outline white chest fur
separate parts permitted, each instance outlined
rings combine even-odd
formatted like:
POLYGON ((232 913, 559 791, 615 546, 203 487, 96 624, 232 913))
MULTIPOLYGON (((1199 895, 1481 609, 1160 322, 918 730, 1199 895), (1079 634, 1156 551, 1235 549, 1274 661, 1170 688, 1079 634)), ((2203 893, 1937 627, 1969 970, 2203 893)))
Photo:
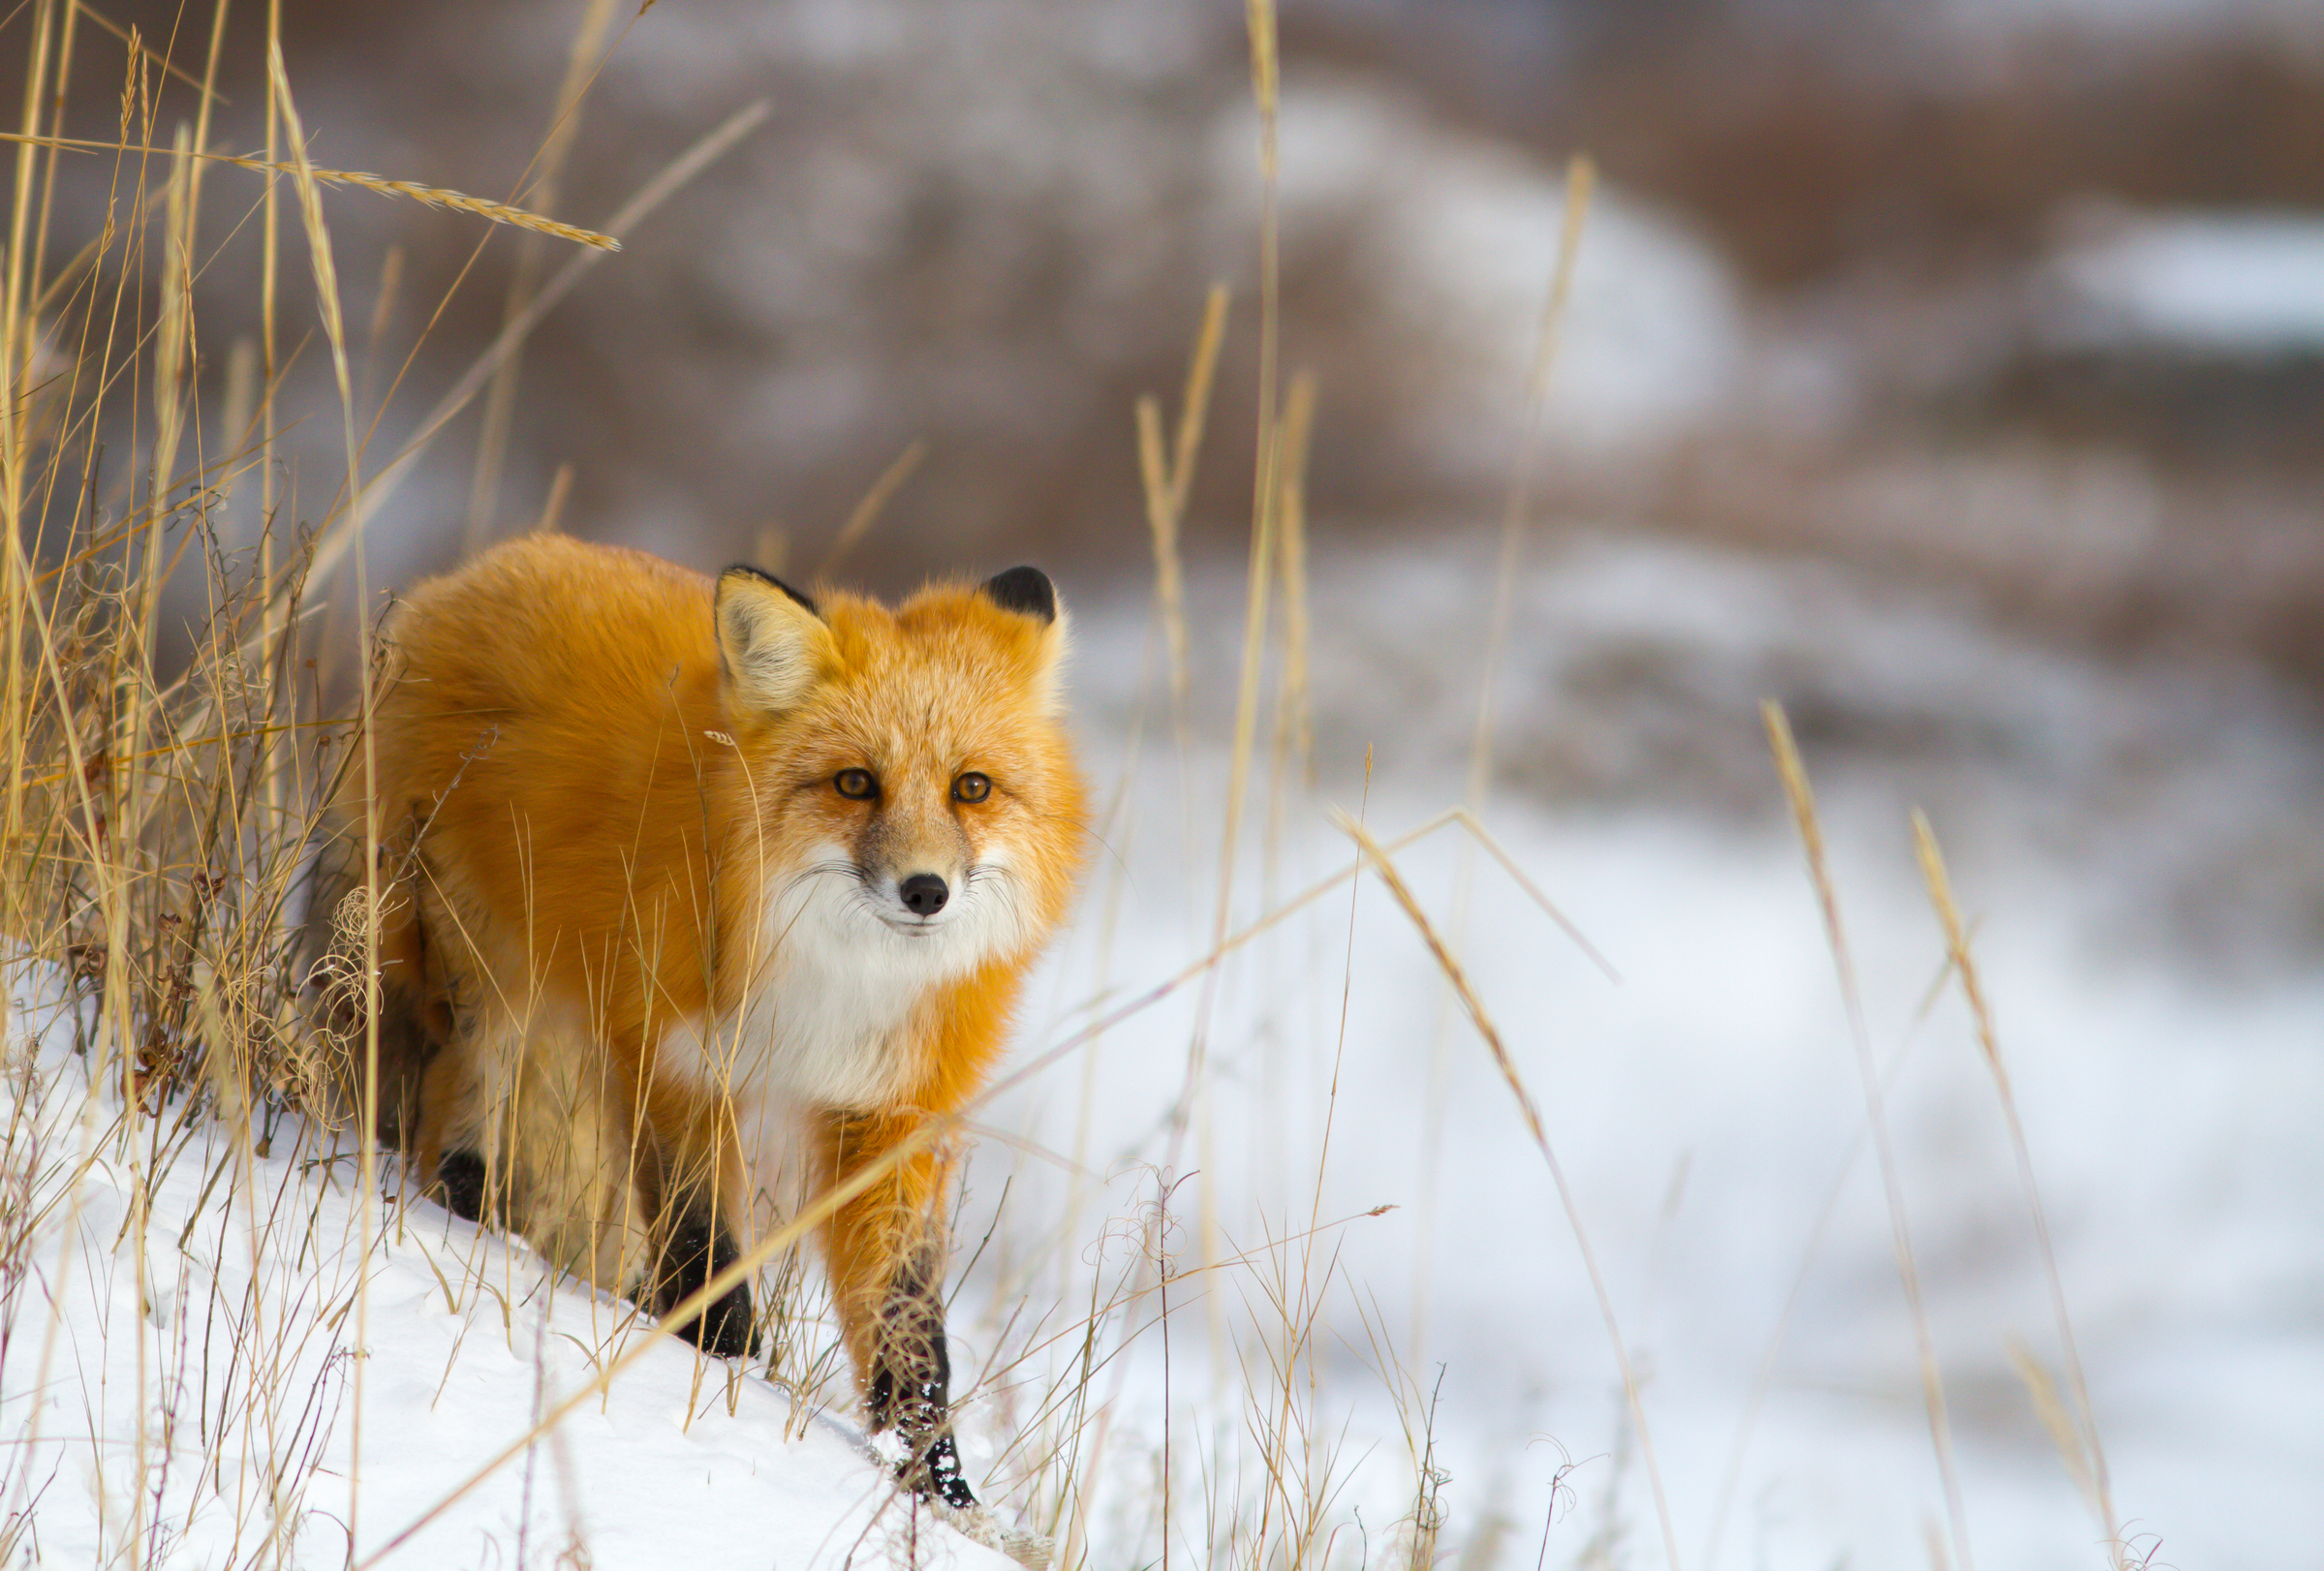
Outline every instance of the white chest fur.
POLYGON ((943 920, 916 931, 903 931, 882 911, 882 901, 833 858, 811 864, 822 870, 786 880, 767 904, 767 916, 750 952, 721 957, 753 977, 739 1005, 714 1020, 692 1019, 675 1026, 662 1043, 658 1071, 682 1077, 696 1090, 734 1097, 738 1110, 772 1101, 795 1107, 880 1108, 905 1101, 924 1071, 934 990, 969 971, 1013 933, 1015 909, 1002 891, 1006 874, 957 902, 943 920))

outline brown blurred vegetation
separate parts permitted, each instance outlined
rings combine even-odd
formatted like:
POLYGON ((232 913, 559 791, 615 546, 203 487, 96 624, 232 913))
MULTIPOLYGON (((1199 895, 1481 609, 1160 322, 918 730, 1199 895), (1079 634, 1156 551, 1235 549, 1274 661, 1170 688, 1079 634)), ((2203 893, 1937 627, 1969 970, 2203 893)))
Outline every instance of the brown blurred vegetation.
MULTIPOLYGON (((529 202, 590 224, 735 108, 764 96, 769 123, 668 204, 529 344, 503 477, 476 510, 473 412, 376 529, 391 578, 536 517, 560 464, 574 466, 567 526, 704 563, 777 550, 807 571, 869 484, 914 440, 930 452, 848 571, 880 587, 1032 554, 1093 577, 1143 563, 1130 412, 1137 392, 1173 386, 1207 285, 1226 279, 1250 326, 1252 169, 1217 154, 1247 91, 1238 7, 1004 1, 969 10, 810 0, 613 9, 614 52, 590 90, 571 163, 552 193, 522 190, 586 3, 289 3, 283 31, 319 160, 529 202)), ((2022 28, 1980 46, 1929 46, 1905 8, 1661 6, 1309 3, 1286 7, 1286 67, 1416 95, 1440 122, 1535 161, 1546 185, 1567 152, 1592 152, 1611 187, 1674 213, 1733 270, 1760 359, 1806 351, 1842 369, 1843 397, 1807 421, 1755 395, 1755 369, 1711 420, 1640 455, 1560 450, 1548 477, 1552 519, 1811 551, 1955 585, 2057 636, 2150 654, 2191 644, 2253 650, 2308 682, 2324 680, 2324 540, 2312 518, 2324 366, 2305 352, 2256 359, 2139 350, 2060 353, 2028 330, 2023 282, 2070 212, 2096 200, 2166 210, 2324 210, 2324 42, 2273 21, 2125 34, 2022 28)), ((1493 512, 1503 471, 1426 442, 1428 384, 1379 327, 1382 282, 1351 273, 1329 227, 1300 236, 1286 257, 1286 355, 1325 369, 1312 492, 1321 537, 1463 527, 1493 512)), ((388 403, 371 468, 492 333, 545 244, 409 205, 342 194, 329 206, 354 313, 381 327, 364 384, 388 403)), ((1189 531, 1197 549, 1239 541, 1247 510, 1252 369, 1249 332, 1232 337, 1189 531)), ((208 233, 233 236, 202 282, 201 318, 228 338, 255 329, 253 177, 219 177, 208 233)), ((263 7, 229 14, 219 140, 247 149, 257 118, 263 7)), ((85 32, 72 95, 77 134, 108 139, 119 46, 85 32)), ((209 11, 141 0, 107 8, 178 61, 199 65, 209 11)), ((0 33, 0 69, 21 70, 22 19, 0 33)), ((313 357, 291 396, 326 409, 313 357)))

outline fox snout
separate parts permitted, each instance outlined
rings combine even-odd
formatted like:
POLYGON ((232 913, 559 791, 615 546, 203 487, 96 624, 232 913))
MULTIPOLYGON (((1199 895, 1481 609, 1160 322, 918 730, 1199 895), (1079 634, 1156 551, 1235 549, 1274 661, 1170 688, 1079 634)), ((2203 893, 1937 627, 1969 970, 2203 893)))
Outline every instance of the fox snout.
POLYGON ((857 878, 874 909, 889 926, 910 932, 946 926, 962 914, 969 882, 973 881, 966 847, 951 856, 935 847, 892 854, 862 856, 857 859, 857 878))
POLYGON ((910 875, 901 880, 897 887, 898 898, 909 911, 920 918, 933 917, 945 908, 951 892, 946 880, 939 875, 923 872, 910 875))
POLYGON ((960 915, 979 854, 971 827, 957 817, 948 775, 926 781, 921 771, 900 766, 871 777, 873 796, 862 799, 861 819, 852 836, 852 854, 861 885, 880 916, 891 926, 910 932, 949 924, 960 915))

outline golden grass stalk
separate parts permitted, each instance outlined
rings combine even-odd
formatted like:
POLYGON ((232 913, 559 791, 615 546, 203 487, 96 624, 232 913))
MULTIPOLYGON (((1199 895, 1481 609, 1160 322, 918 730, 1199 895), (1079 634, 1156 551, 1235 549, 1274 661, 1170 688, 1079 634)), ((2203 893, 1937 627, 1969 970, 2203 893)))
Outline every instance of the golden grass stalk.
MULTIPOLYGON (((593 249, 572 256, 417 424, 415 436, 370 479, 363 508, 347 508, 317 541, 307 574, 320 583, 353 544, 353 530, 376 512, 440 433, 483 389, 503 359, 516 349, 606 253, 593 249)), ((697 140, 644 184, 608 222, 608 230, 616 238, 629 232, 768 117, 771 106, 763 98, 744 107, 697 140)))
MULTIPOLYGON (((1156 570, 1157 608, 1163 640, 1188 848, 1193 846, 1186 615, 1180 531, 1194 472, 1229 300, 1224 285, 1213 285, 1190 356, 1173 455, 1167 451, 1161 403, 1153 394, 1135 400, 1136 449, 1156 570)), ((1143 751, 1144 718, 1141 704, 1121 777, 1099 828, 1099 842, 1125 850, 1131 824, 1131 787, 1143 751)), ((1094 1300, 1089 1339, 1084 1342, 1085 1373, 1079 1400, 1083 1418, 1073 1429, 1073 1461, 1065 1468, 1068 1479, 1096 1471, 1111 1432, 1104 1403, 1086 1448, 1080 1432, 1087 1420, 1087 1357, 1094 1351, 1097 1321, 1094 1300)), ((1068 1488, 1058 1491, 1050 1516, 1050 1534, 1062 1543, 1067 1563, 1071 1564, 1086 1533, 1087 1493, 1068 1488)), ((1118 856, 1100 926, 1096 973, 1101 990, 1107 983, 1122 900, 1128 886, 1127 863, 1118 856)), ((1096 1037, 1082 1063, 1073 1162, 1078 1168, 1087 1155, 1100 1060, 1096 1037)), ((1086 1188, 1078 1181, 1071 1187, 1063 1236, 1076 1236, 1086 1188)), ((1193 886, 1196 864, 1191 855, 1186 862, 1193 886)))
POLYGON ((1203 319, 1190 359, 1172 454, 1171 504, 1174 516, 1183 519, 1207 421, 1213 383, 1227 318, 1230 294, 1224 284, 1214 284, 1207 294, 1203 319))
MULTIPOLYGON (((1259 119, 1258 163, 1261 188, 1259 252, 1260 314, 1256 452, 1242 655, 1212 932, 1214 947, 1228 931, 1255 739, 1279 508, 1279 344, 1281 308, 1278 50, 1274 0, 1247 0, 1246 12, 1254 92, 1259 119)), ((1186 1079, 1172 1125, 1166 1168, 1177 1168, 1189 1119, 1207 1113, 1209 1091, 1208 1042, 1219 979, 1215 970, 1205 975, 1190 1040, 1186 1079)), ((1215 1184, 1206 1181, 1199 1188, 1199 1259, 1216 1258, 1219 1236, 1215 1184)), ((1210 1318, 1214 1370, 1224 1372, 1224 1321, 1214 1302, 1210 1318)), ((1201 1168, 1216 1171, 1210 1146, 1212 1120, 1201 1115, 1201 1168)))
MULTIPOLYGON (((2084 1422, 2069 1411, 2051 1374, 2022 1339, 2012 1338, 2007 1347, 2012 1367, 2027 1390, 2030 1403, 2065 1465, 2070 1479, 2093 1512, 2108 1520, 2112 1515, 2104 1500, 2097 1466, 2086 1442, 2084 1422)), ((2125 1550, 2112 1523, 2106 1522, 2110 1561, 2119 1568, 2126 1564, 2125 1550)))
MULTIPOLYGON (((32 155, 27 149, 17 155, 5 279, 0 284, 0 529, 5 529, 11 546, 0 561, 0 595, 5 595, 6 708, 0 715, 9 779, 0 812, 0 936, 14 936, 30 913, 17 908, 22 889, 14 872, 24 823, 24 752, 30 741, 27 712, 33 696, 25 690, 21 656, 25 605, 34 592, 30 570, 19 570, 23 466, 28 445, 30 392, 37 332, 24 297, 38 287, 37 268, 28 272, 24 262, 33 184, 32 155)), ((23 122, 27 134, 39 131, 46 36, 46 10, 35 17, 31 67, 28 71, 23 122)), ((6 1032, 9 1001, 0 996, 0 1032, 6 1032)))
POLYGON ((1159 401, 1151 393, 1138 397, 1134 409, 1140 475, 1156 569, 1157 601, 1163 627, 1167 676, 1173 702, 1183 708, 1188 689, 1183 565, 1179 536, 1180 521, 1174 509, 1169 461, 1165 455, 1162 416, 1159 401))
POLYGON ((1226 321, 1229 297, 1225 285, 1214 285, 1207 295, 1204 315, 1190 356, 1173 451, 1165 459, 1162 415, 1159 401, 1149 394, 1137 400, 1136 416, 1141 479, 1155 562, 1158 602, 1162 615, 1170 689, 1183 752, 1187 744, 1187 703, 1190 688, 1181 534, 1207 416, 1214 377, 1226 321))
POLYGON ((1514 581, 1528 532, 1549 381, 1570 296, 1579 246, 1596 183, 1595 167, 1589 157, 1577 156, 1569 162, 1556 262, 1538 328, 1527 385, 1520 448, 1514 459, 1505 504, 1493 606, 1483 662, 1470 760, 1467 799, 1471 811, 1482 813, 1490 781, 1495 693, 1499 667, 1504 655, 1513 604, 1514 581))
POLYGON ((787 572, 791 547, 790 532, 778 521, 769 521, 756 532, 754 562, 767 571, 780 576, 787 572))
MULTIPOLYGON (((56 709, 55 726, 67 755, 79 823, 51 809, 51 823, 95 885, 86 891, 91 924, 103 937, 95 968, 105 989, 90 1051, 90 1083, 104 1086, 117 1065, 129 1108, 135 1110, 128 945, 135 847, 126 805, 142 795, 143 769, 133 756, 124 767, 102 769, 102 804, 60 662, 54 621, 42 601, 21 530, 27 460, 36 439, 35 312, 26 302, 40 292, 37 268, 26 267, 33 153, 21 147, 11 219, 5 292, 0 299, 0 493, 5 499, 10 671, 7 751, 12 836, 23 833, 23 765, 36 722, 34 693, 23 685, 22 635, 32 631, 56 709), (109 821, 113 833, 103 837, 97 826, 109 821)), ((102 666, 116 699, 106 708, 96 757, 135 751, 150 688, 142 668, 125 668, 130 631, 116 623, 102 640, 92 635, 89 664, 102 666)), ((105 1138, 134 1171, 138 1156, 122 1117, 101 1135, 93 1097, 79 1122, 78 1160, 71 1170, 62 1274, 70 1275, 82 1191, 77 1182, 105 1138)), ((22 122, 28 135, 38 132, 56 7, 45 2, 36 12, 22 122)), ((133 1463, 139 1473, 128 1525, 133 1557, 146 1526, 143 1475, 148 1454, 146 1348, 139 1342, 138 1377, 138 1429, 133 1463)), ((40 1348, 34 1389, 46 1389, 62 1330, 59 1299, 52 1299, 40 1348)), ((9 883, 22 898, 8 937, 37 940, 31 876, 18 886, 11 865, 9 883)), ((143 57, 132 52, 120 108, 124 140, 138 103, 143 57)), ((31 847, 12 838, 0 852, 30 875, 37 866, 31 847)), ((139 1228, 138 1287, 143 1288, 144 1241, 141 1211, 133 1208, 131 1222, 139 1228)), ((37 1407, 27 1427, 26 1447, 38 1437, 41 1415, 37 1407)), ((30 1491, 29 1472, 15 1481, 19 1500, 30 1491)), ((115 317, 129 269, 115 294, 115 317)))
MULTIPOLYGON (((181 121, 175 130, 170 173, 165 188, 166 218, 158 331, 154 340, 154 383, 151 395, 156 424, 152 465, 153 514, 156 541, 168 509, 163 492, 174 476, 177 450, 183 436, 190 388, 184 385, 191 359, 194 210, 191 195, 192 146, 190 130, 181 121)), ((161 557, 158 549, 149 552, 148 561, 158 565, 161 557)), ((149 589, 158 592, 159 583, 149 583, 149 589)))
MULTIPOLYGON (((379 911, 378 817, 369 808, 376 795, 373 668, 367 558, 358 519, 354 526, 360 752, 363 815, 361 852, 365 902, 361 943, 363 1036, 357 1144, 360 1214, 368 1252, 372 1220, 378 1214, 377 1150, 379 1065, 379 911)), ((346 465, 346 504, 351 515, 362 507, 355 404, 345 323, 331 245, 322 210, 319 181, 305 155, 305 139, 287 77, 279 37, 269 38, 268 68, 276 102, 293 147, 301 213, 341 406, 346 465)), ((354 1371, 348 1488, 348 1530, 351 1547, 357 1539, 365 1359, 357 1358, 354 1371)), ((369 1271, 357 1278, 356 1316, 357 1348, 367 1343, 369 1271)))
MULTIPOLYGON (((1534 488, 1550 378, 1568 304, 1588 210, 1595 188, 1595 165, 1585 156, 1569 160, 1557 253, 1537 327, 1523 400, 1518 447, 1511 459, 1487 631, 1481 660, 1464 798, 1468 811, 1480 816, 1486 811, 1492 775, 1499 679, 1513 613, 1515 583, 1531 523, 1534 488)), ((1446 1110, 1452 1015, 1449 1001, 1441 1001, 1431 1037, 1430 1064, 1424 1108, 1411 1317, 1414 1357, 1424 1356, 1433 1261, 1438 1175, 1446 1110)), ((1465 938, 1474 868, 1470 846, 1462 846, 1455 861, 1451 921, 1456 942, 1465 938)))
POLYGON ((1293 377, 1285 416, 1279 532, 1284 617, 1277 741, 1279 763, 1286 757, 1297 764, 1303 783, 1312 788, 1315 783, 1308 580, 1306 472, 1317 396, 1316 378, 1304 370, 1293 377))
POLYGON ((1978 1046, 1991 1073, 2007 1126, 2021 1186, 2033 1226, 2056 1328, 2074 1402, 2074 1419, 2062 1434, 2052 1414, 2064 1418, 2045 1378, 2038 1386, 2027 1371, 2039 1370, 2027 1352, 2012 1353, 2079 1486, 2083 1489, 2107 1536, 2110 1556, 2118 1571, 2126 1565, 2126 1551, 2111 1496, 2110 1475, 2034 1171, 2028 1141, 1999 1047, 1990 1002, 1958 909, 1941 851, 1927 816, 1916 808, 1910 816, 1916 857, 1944 934, 1950 967, 1971 1013, 1978 1046))
POLYGON ((542 509, 532 531, 538 534, 553 534, 558 532, 564 508, 568 499, 574 472, 571 462, 560 463, 553 475, 542 509))
MULTIPOLYGON (((52 124, 61 126, 66 101, 66 89, 75 57, 78 19, 86 8, 75 4, 66 8, 58 45, 56 72, 51 96, 50 115, 52 124)), ((37 279, 45 275, 51 216, 53 212, 59 151, 50 150, 45 164, 41 207, 34 239, 31 277, 37 279)))
MULTIPOLYGON (((135 24, 126 28, 108 18, 82 0, 71 0, 70 13, 87 17, 105 31, 123 43, 133 54, 202 94, 204 114, 212 102, 232 104, 214 89, 215 46, 212 53, 213 68, 207 80, 194 76, 143 43, 135 24)), ((223 18, 225 8, 220 6, 217 15, 223 18)))
POLYGON ((1157 603, 1162 631, 1180 779, 1191 890, 1194 879, 1193 796, 1191 779, 1192 734, 1189 703, 1191 685, 1182 542, 1183 523, 1205 427, 1216 367, 1227 319, 1229 295, 1224 284, 1213 284, 1190 356, 1173 450, 1165 457, 1162 412, 1157 398, 1141 395, 1135 409, 1138 458, 1155 566, 1157 603))
MULTIPOLYGON (((270 669, 278 637, 287 637, 288 597, 278 592, 273 522, 276 509, 274 464, 277 418, 274 398, 282 369, 278 361, 277 323, 280 236, 278 181, 265 182, 261 245, 261 371, 264 395, 261 417, 260 581, 264 590, 263 667, 270 669)), ((281 120, 272 74, 268 75, 264 116, 266 159, 271 164, 277 151, 281 120)), ((279 814, 286 794, 283 761, 278 755, 265 780, 268 811, 279 814)), ((281 0, 268 0, 266 36, 279 39, 281 0)))
MULTIPOLYGON (((210 126, 214 108, 221 101, 213 88, 221 59, 230 6, 228 0, 214 0, 212 23, 206 55, 203 80, 199 85, 201 96, 192 141, 192 149, 197 153, 208 151, 210 126)), ((189 258, 193 254, 194 227, 198 222, 201 191, 205 161, 197 160, 189 166, 188 188, 189 222, 185 234, 185 248, 189 258)), ((57 156, 57 151, 51 150, 51 160, 57 156)))
MULTIPOLYGON (((417 201, 433 208, 455 211, 598 250, 612 252, 622 249, 617 236, 567 224, 508 203, 495 201, 459 192, 359 171, 311 166, 303 158, 289 164, 254 157, 214 152, 193 152, 187 156, 270 174, 284 174, 322 185, 351 187, 417 201)), ((144 145, 0 132, 0 140, 56 149, 155 155, 170 150, 144 145)))
MULTIPOLYGON (((1336 1116, 1351 995, 1356 914, 1361 879, 1351 880, 1339 1022, 1311 1202, 1309 1228, 1301 1247, 1299 1279, 1295 1295, 1285 1272, 1277 1298, 1286 1336, 1278 1373, 1282 1396, 1271 1434, 1270 1476, 1281 1480, 1288 1470, 1283 1455, 1296 1411, 1312 1422, 1318 1403, 1314 1332, 1335 1262, 1326 1262, 1321 1282, 1315 1279, 1315 1239, 1320 1224, 1321 1201, 1336 1116), (1306 1377, 1305 1408, 1300 1407, 1297 1379, 1303 1364, 1306 1377)), ((1320 1528, 1325 1491, 1313 1476, 1303 1479, 1306 1510, 1300 1523, 1302 1541, 1292 1564, 1306 1564, 1305 1549, 1320 1528)), ((1313 378, 1302 377, 1294 385, 1292 410, 1293 448, 1302 451, 1313 406, 1313 378)), ((1368 812, 1373 757, 1367 749, 1364 788, 1354 821, 1361 826, 1368 812)), ((1422 1498, 1427 1498, 1431 1467, 1425 1447, 1418 1461, 1422 1498)), ((1285 1499, 1286 1518, 1296 1509, 1286 1490, 1285 1499)), ((1433 1556, 1433 1525, 1425 1533, 1433 1556)), ((1424 1566, 1428 1560, 1416 1547, 1415 1557, 1424 1566)), ((1321 1469, 1327 1482, 1329 1462, 1321 1469)))
POLYGON ((400 245, 388 244, 383 253, 373 305, 364 335, 363 364, 356 399, 356 411, 372 407, 377 378, 389 326, 394 320, 396 303, 405 268, 405 252, 400 245))
POLYGON ((1313 765, 1309 716, 1309 634, 1305 528, 1305 471, 1317 393, 1315 376, 1304 369, 1292 377, 1282 420, 1277 541, 1282 614, 1260 887, 1262 902, 1272 902, 1276 891, 1289 789, 1295 767, 1301 784, 1313 787, 1313 765))
POLYGON ((1762 716, 1779 774, 1795 818, 1839 979, 1866 1103, 1867 1123, 1880 1170, 1899 1275, 1912 1318, 1925 1408, 1944 1495, 1956 1565, 1965 1571, 1974 1568, 1941 1375, 1919 1279, 1900 1174, 1885 1117, 1884 1098, 1851 954, 1845 936, 1813 791, 1782 706, 1770 699, 1762 703, 1762 716))

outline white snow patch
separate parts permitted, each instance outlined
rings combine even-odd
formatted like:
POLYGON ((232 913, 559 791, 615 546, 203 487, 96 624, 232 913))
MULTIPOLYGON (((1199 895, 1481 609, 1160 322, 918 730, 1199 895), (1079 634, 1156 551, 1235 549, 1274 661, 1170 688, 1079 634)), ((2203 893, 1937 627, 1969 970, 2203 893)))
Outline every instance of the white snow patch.
POLYGON ((2324 352, 2324 220, 2304 213, 2259 211, 2224 213, 2114 213, 2086 219, 2050 260, 2049 274, 2055 293, 2048 331, 2073 345, 2152 346, 2238 356, 2324 352))

